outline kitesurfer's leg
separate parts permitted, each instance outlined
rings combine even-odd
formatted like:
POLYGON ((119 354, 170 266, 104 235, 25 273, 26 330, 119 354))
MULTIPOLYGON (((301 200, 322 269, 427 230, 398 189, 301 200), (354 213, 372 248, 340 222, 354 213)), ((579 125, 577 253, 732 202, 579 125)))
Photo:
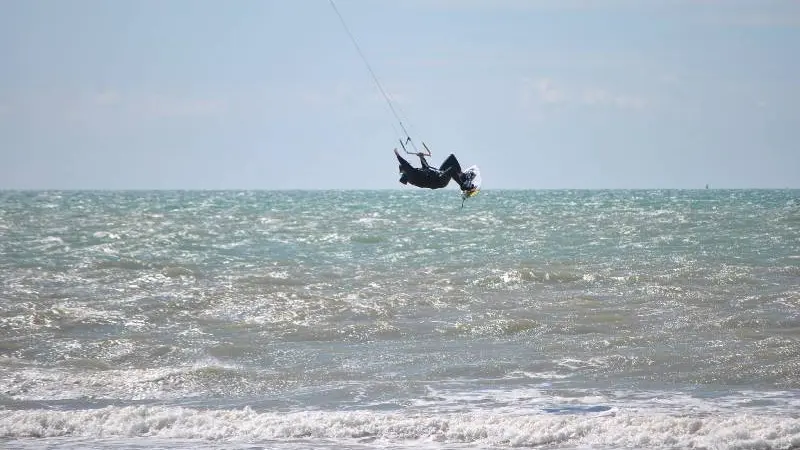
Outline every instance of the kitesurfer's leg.
POLYGON ((460 184, 461 171, 461 167, 458 161, 454 155, 450 154, 440 167, 440 170, 448 175, 455 181, 460 184))
POLYGON ((450 154, 445 160, 440 167, 441 171, 455 170, 456 173, 461 173, 461 168, 459 162, 453 154, 450 154))
POLYGON ((399 169, 401 172, 413 170, 414 169, 407 160, 406 160, 398 153, 397 149, 394 149, 395 154, 400 164, 399 169))

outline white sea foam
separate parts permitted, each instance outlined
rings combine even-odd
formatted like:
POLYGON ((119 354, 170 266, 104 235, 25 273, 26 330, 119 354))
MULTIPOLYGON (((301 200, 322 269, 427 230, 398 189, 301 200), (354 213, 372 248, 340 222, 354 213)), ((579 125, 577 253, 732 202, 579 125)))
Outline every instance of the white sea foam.
POLYGON ((260 412, 249 408, 229 410, 150 406, 130 406, 73 411, 32 410, 0 412, 0 435, 8 439, 43 438, 118 439, 143 438, 165 440, 197 440, 227 443, 291 442, 301 440, 310 443, 317 441, 347 445, 367 442, 378 448, 402 444, 433 448, 463 444, 484 447, 530 447, 546 445, 562 448, 608 447, 659 448, 787 448, 800 445, 800 420, 794 417, 740 413, 692 416, 657 413, 618 411, 612 414, 577 413, 499 414, 489 411, 449 414, 350 412, 309 411, 301 412, 260 412))

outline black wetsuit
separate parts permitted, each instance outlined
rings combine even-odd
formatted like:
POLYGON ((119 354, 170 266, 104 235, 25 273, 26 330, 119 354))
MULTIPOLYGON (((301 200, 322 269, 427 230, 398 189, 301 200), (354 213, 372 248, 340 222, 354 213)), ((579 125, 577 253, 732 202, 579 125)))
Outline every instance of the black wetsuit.
POLYGON ((438 189, 446 187, 451 179, 460 184, 463 176, 459 162, 453 154, 449 155, 447 159, 443 162, 439 169, 430 166, 422 154, 418 154, 421 161, 422 167, 418 168, 413 167, 401 156, 395 150, 395 153, 400 164, 399 168, 401 176, 399 181, 404 184, 409 183, 420 188, 438 189))

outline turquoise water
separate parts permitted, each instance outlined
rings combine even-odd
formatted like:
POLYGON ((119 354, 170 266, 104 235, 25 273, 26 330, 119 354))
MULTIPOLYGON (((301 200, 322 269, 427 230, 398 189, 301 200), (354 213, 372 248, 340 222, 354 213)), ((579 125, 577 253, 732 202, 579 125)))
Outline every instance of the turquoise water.
POLYGON ((560 448, 787 448, 800 443, 800 190, 485 191, 462 206, 457 191, 404 189, 380 191, 266 191, 0 192, 0 435, 6 447, 225 448, 396 448, 531 447, 560 448))

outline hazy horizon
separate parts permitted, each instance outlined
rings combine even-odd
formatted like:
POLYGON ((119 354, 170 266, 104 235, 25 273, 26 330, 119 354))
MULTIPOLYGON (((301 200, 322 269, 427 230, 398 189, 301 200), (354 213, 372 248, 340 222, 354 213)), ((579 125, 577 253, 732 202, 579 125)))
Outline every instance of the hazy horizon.
MULTIPOLYGON (((368 191, 381 192, 392 191, 402 193, 407 193, 414 190, 405 187, 393 188, 238 188, 232 187, 230 188, 63 188, 0 188, 0 192, 29 192, 33 193, 54 192, 237 192, 282 192, 286 193, 295 192, 351 192, 368 191)), ((528 192, 545 191, 608 191, 631 192, 678 191, 783 191, 800 191, 800 188, 739 187, 733 188, 728 187, 676 188, 665 187, 661 188, 633 187, 635 188, 494 188, 481 190, 482 193, 491 192, 515 192, 524 191, 528 192)), ((451 187, 440 190, 430 190, 426 189, 419 192, 426 192, 430 193, 439 192, 459 194, 457 187, 451 187)))

